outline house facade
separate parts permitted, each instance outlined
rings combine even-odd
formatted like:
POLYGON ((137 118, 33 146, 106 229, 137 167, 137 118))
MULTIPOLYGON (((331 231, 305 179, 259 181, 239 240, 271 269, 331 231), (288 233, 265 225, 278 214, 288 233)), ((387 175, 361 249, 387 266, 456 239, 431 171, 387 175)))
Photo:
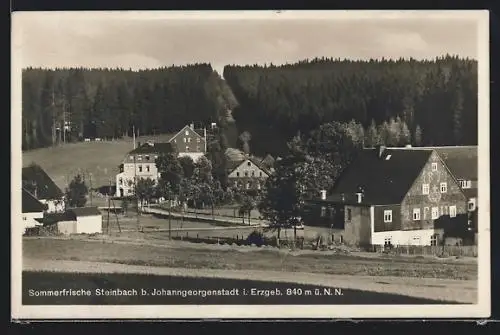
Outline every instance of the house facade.
POLYGON ((155 161, 159 155, 166 153, 177 153, 178 157, 183 157, 187 156, 196 161, 206 154, 207 150, 207 132, 206 128, 200 129, 195 129, 194 124, 187 125, 177 133, 164 141, 167 142, 157 142, 154 140, 150 140, 143 144, 139 143, 138 147, 128 153, 120 166, 120 170, 116 177, 116 192, 115 196, 119 197, 130 196, 134 194, 135 179, 143 179, 150 178, 156 182, 160 176, 155 161))
POLYGON ((36 227, 42 225, 42 221, 44 217, 44 213, 46 210, 46 206, 36 199, 31 193, 24 189, 22 189, 22 214, 23 228, 25 233, 27 229, 36 227))
POLYGON ((319 227, 335 241, 355 245, 438 245, 446 238, 459 236, 467 238, 467 198, 462 190, 458 181, 435 150, 428 148, 387 148, 381 147, 374 149, 364 149, 346 170, 342 174, 334 187, 331 196, 313 200, 308 203, 305 219, 305 225, 319 227))
POLYGON ((170 143, 161 143, 147 142, 127 154, 120 168, 120 172, 116 176, 116 196, 119 197, 130 196, 134 194, 135 180, 150 178, 156 182, 160 176, 155 162, 159 155, 167 153, 171 153, 175 150, 170 143))
POLYGON ((264 185, 266 180, 272 172, 263 166, 260 161, 254 158, 246 158, 241 161, 233 162, 233 166, 230 169, 228 176, 228 185, 229 185, 235 188, 246 190, 260 190, 264 185))
POLYGON ((80 208, 71 208, 62 213, 56 213, 48 216, 46 222, 47 225, 56 225, 58 233, 66 235, 77 234, 94 234, 102 233, 102 215, 97 207, 82 207, 80 208))
POLYGON ((41 167, 35 164, 32 164, 22 169, 22 187, 34 196, 38 201, 47 206, 46 213, 64 212, 65 208, 65 201, 63 192, 61 190, 41 167))

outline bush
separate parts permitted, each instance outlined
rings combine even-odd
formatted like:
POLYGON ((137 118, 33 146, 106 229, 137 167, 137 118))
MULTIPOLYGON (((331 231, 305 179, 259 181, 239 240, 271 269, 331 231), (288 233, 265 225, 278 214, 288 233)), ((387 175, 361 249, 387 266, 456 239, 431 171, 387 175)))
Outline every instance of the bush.
POLYGON ((249 234, 246 240, 247 244, 252 245, 250 244, 254 244, 259 247, 263 245, 265 241, 264 242, 264 237, 262 232, 255 230, 253 232, 249 234))

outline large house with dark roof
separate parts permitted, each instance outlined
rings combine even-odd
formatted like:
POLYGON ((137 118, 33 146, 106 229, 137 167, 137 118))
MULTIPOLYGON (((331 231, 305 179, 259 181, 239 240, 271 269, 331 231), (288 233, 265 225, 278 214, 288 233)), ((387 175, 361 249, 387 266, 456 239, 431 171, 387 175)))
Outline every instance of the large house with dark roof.
POLYGON ((22 187, 31 194, 43 204, 47 205, 47 212, 51 213, 64 211, 65 206, 64 195, 61 190, 41 167, 34 163, 22 169, 22 187))
POLYGON ((187 125, 178 132, 172 136, 162 136, 162 142, 158 142, 154 137, 144 143, 138 143, 138 146, 128 153, 120 167, 120 171, 116 176, 116 196, 119 197, 133 195, 134 183, 135 178, 149 178, 155 181, 160 177, 155 162, 156 158, 163 153, 177 153, 178 157, 189 157, 196 161, 201 157, 205 155, 207 151, 207 141, 217 125, 212 124, 212 128, 208 132, 206 128, 198 129, 193 124, 187 125))
POLYGON ((29 192, 22 187, 22 216, 24 232, 27 229, 42 225, 42 221, 44 217, 44 213, 46 209, 46 205, 43 204, 38 200, 29 192))
POLYGON ((435 148, 386 148, 381 146, 374 149, 363 149, 341 175, 328 197, 324 191, 320 198, 309 201, 304 216, 305 225, 319 227, 329 234, 333 240, 355 245, 439 245, 446 237, 459 237, 463 240, 473 241, 474 237, 468 229, 468 199, 458 179, 435 148))

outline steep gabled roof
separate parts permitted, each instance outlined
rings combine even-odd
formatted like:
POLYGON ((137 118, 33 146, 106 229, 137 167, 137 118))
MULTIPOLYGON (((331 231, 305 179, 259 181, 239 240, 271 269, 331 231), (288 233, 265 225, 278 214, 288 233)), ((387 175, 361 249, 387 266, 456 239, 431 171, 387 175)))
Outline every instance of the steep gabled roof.
POLYGON ((232 161, 228 162, 228 167, 229 173, 232 173, 233 171, 244 163, 248 161, 249 161, 255 165, 261 170, 268 175, 270 175, 271 171, 262 165, 260 160, 254 157, 247 157, 242 160, 236 161, 232 161))
POLYGON ((335 185, 331 196, 327 197, 327 201, 337 202, 342 193, 347 199, 351 199, 354 194, 362 187, 364 191, 363 203, 376 205, 395 204, 401 203, 407 193, 429 159, 433 150, 407 150, 386 148, 381 158, 379 158, 377 149, 363 149, 352 163, 347 167, 338 180, 335 185))
POLYGON ((30 164, 32 165, 22 168, 22 178, 23 186, 25 189, 33 194, 36 194, 37 199, 47 199, 45 200, 59 199, 64 196, 61 190, 48 175, 40 166, 35 164, 30 164))
POLYGON ((39 201, 29 192, 23 188, 22 191, 22 213, 37 213, 45 211, 47 207, 39 201))
POLYGON ((197 131, 193 129, 188 125, 186 125, 173 136, 170 138, 169 142, 170 142, 180 134, 186 130, 187 129, 193 132, 201 138, 204 138, 204 136, 197 131))
POLYGON ((427 147, 430 149, 434 149, 442 159, 456 179, 473 180, 478 180, 478 155, 477 146, 444 146, 442 147, 427 147))

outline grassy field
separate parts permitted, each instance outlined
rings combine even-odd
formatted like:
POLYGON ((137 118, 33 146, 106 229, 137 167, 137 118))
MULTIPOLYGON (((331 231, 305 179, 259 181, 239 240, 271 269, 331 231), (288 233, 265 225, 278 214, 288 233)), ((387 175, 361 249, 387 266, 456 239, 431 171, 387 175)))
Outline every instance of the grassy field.
POLYGON ((22 278, 22 300, 24 305, 121 305, 188 304, 243 304, 247 305, 258 304, 419 304, 454 303, 430 299, 411 297, 402 295, 350 289, 332 289, 319 286, 249 280, 243 280, 219 278, 206 278, 202 279, 191 277, 138 274, 97 273, 73 273, 24 271, 22 278), (40 292, 54 289, 61 290, 85 290, 90 294, 83 296, 40 296, 40 292), (114 293, 113 290, 118 288, 133 294, 131 295, 102 295, 106 292, 114 293), (212 295, 213 290, 221 292, 212 295), (190 296, 186 290, 191 290, 190 296), (227 290, 223 294, 220 290, 227 290))
MULTIPOLYGON (((24 238, 23 243, 23 257, 33 259, 66 260, 115 263, 123 264, 196 269, 251 270, 279 270, 283 271, 366 276, 385 276, 477 280, 477 262, 462 262, 453 259, 447 260, 420 258, 377 256, 368 257, 352 255, 326 255, 319 252, 311 254, 300 254, 294 255, 264 248, 238 247, 227 247, 223 249, 195 247, 188 243, 167 242, 159 240, 158 245, 154 245, 153 240, 139 240, 131 237, 129 241, 135 241, 137 244, 119 243, 109 243, 102 241, 71 240, 42 238, 24 238)), ((158 238, 158 234, 151 234, 152 238, 158 238)))

